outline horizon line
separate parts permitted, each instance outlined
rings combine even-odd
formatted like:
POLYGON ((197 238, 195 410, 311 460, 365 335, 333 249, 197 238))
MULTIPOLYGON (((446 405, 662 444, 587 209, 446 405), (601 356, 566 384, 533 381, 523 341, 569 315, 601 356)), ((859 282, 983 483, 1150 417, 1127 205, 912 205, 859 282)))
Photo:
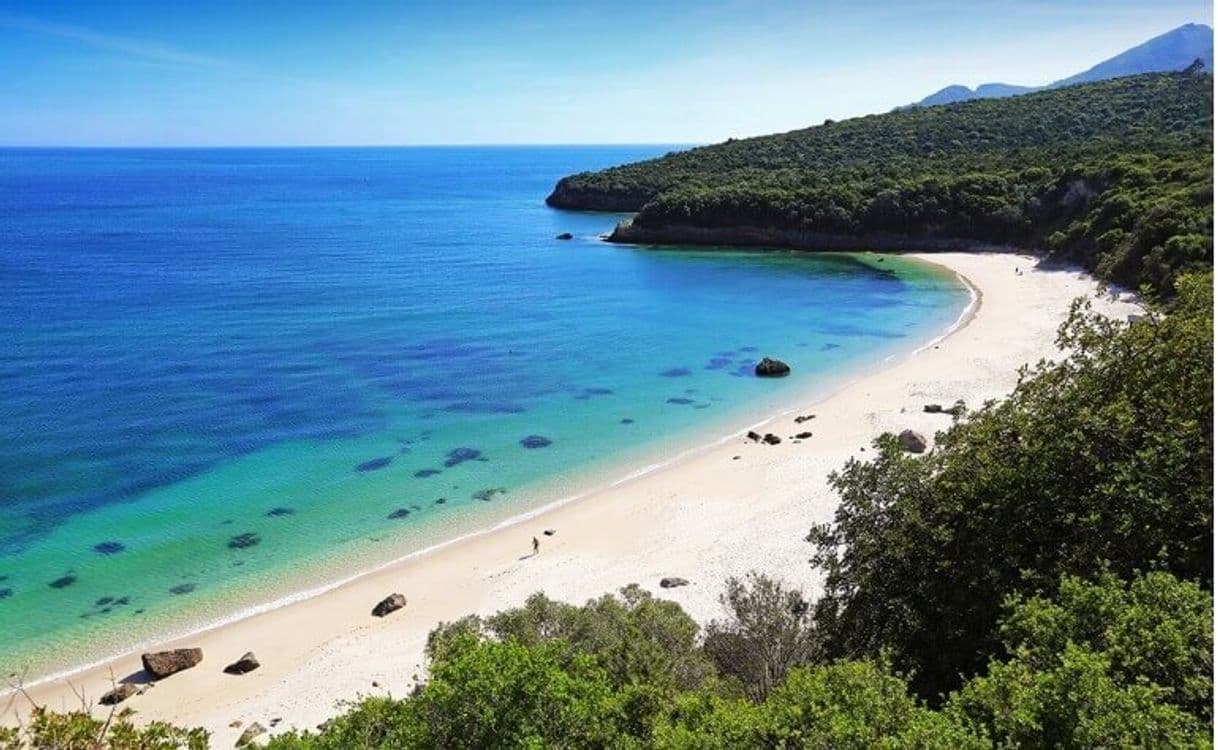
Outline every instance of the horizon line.
POLYGON ((240 150, 259 149, 323 149, 396 148, 565 148, 623 146, 693 146, 708 145, 708 142, 682 141, 624 141, 620 142, 546 142, 498 143, 492 142, 446 143, 324 144, 202 144, 142 145, 138 144, 116 145, 30 144, 0 144, 0 150, 171 150, 226 149, 240 150))

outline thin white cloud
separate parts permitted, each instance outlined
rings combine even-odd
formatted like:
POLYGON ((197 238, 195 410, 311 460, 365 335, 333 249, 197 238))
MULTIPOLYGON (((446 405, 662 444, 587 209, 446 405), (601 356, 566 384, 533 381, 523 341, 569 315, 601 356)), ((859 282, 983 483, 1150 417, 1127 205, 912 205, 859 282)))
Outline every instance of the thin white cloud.
POLYGON ((88 28, 73 25, 47 22, 31 17, 6 14, 0 14, 0 26, 12 29, 70 40, 95 48, 119 53, 144 60, 210 70, 231 70, 240 66, 235 61, 198 54, 153 41, 137 39, 99 32, 88 28))

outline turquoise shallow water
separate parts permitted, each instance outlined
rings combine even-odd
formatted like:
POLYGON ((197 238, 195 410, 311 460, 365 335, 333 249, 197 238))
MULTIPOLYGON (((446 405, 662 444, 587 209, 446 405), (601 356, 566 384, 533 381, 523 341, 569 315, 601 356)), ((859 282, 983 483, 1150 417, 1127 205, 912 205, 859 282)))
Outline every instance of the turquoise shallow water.
POLYGON ((541 200, 559 176, 663 153, 662 147, 0 151, 0 669, 37 676, 114 653, 352 573, 565 495, 741 425, 803 393, 920 344, 952 324, 969 298, 957 281, 929 266, 893 257, 617 247, 596 240, 620 217, 553 212, 541 200), (766 353, 792 363, 795 375, 781 382, 753 378, 752 363, 766 353))

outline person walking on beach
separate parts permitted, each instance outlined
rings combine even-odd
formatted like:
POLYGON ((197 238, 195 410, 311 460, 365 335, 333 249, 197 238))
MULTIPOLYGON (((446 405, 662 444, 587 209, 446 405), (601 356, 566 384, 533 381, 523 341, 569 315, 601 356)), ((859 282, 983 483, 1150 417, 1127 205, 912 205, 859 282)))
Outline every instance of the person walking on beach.
POLYGON ((540 545, 539 541, 535 535, 532 539, 533 554, 535 555, 539 553, 539 549, 540 545))

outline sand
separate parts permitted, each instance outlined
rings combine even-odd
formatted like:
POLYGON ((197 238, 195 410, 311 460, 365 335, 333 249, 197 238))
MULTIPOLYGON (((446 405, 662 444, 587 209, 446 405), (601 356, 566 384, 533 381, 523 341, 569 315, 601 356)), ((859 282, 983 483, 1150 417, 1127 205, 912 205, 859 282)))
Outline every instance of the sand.
MULTIPOLYGON (((160 682, 126 702, 142 720, 160 719, 211 730, 216 746, 231 746, 242 729, 229 723, 279 720, 272 732, 312 727, 340 710, 339 702, 373 694, 405 695, 423 668, 425 637, 437 622, 519 605, 534 591, 577 603, 634 582, 681 605, 703 623, 723 614, 718 598, 725 578, 758 569, 816 595, 818 577, 807 561, 813 549, 803 539, 813 524, 832 520, 837 501, 825 476, 850 458, 871 456, 871 441, 882 432, 912 428, 929 436, 951 425, 950 415, 922 413, 924 403, 952 404, 961 398, 971 407, 1011 392, 1021 365, 1057 356, 1053 338, 1074 297, 1096 295, 1097 282, 1075 270, 1040 270, 1031 257, 1008 254, 941 253, 919 257, 954 270, 975 288, 975 304, 948 336, 848 384, 820 402, 791 404, 795 410, 772 416, 759 430, 783 437, 778 446, 753 443, 740 434, 687 455, 651 473, 584 495, 581 499, 366 575, 329 592, 163 646, 201 646, 206 656, 201 665, 160 682), (381 620, 369 615, 374 604, 394 591, 406 595, 408 607, 381 620), (224 675, 221 668, 252 649, 263 667, 245 676, 224 675), (665 590, 658 586, 662 576, 686 577, 691 585, 665 590), (795 425, 793 414, 816 414, 814 420, 795 425), (796 444, 790 437, 806 429, 814 435, 796 444), (540 554, 531 555, 532 537, 541 539, 540 554)), ((81 693, 94 702, 116 680, 141 673, 138 653, 66 678, 30 687, 29 698, 55 709, 78 708, 81 693)), ((12 694, 0 700, 0 721, 11 723, 30 706, 28 699, 12 694)), ((1132 303, 1105 296, 1094 301, 1097 309, 1121 317, 1138 311, 1132 303)))

